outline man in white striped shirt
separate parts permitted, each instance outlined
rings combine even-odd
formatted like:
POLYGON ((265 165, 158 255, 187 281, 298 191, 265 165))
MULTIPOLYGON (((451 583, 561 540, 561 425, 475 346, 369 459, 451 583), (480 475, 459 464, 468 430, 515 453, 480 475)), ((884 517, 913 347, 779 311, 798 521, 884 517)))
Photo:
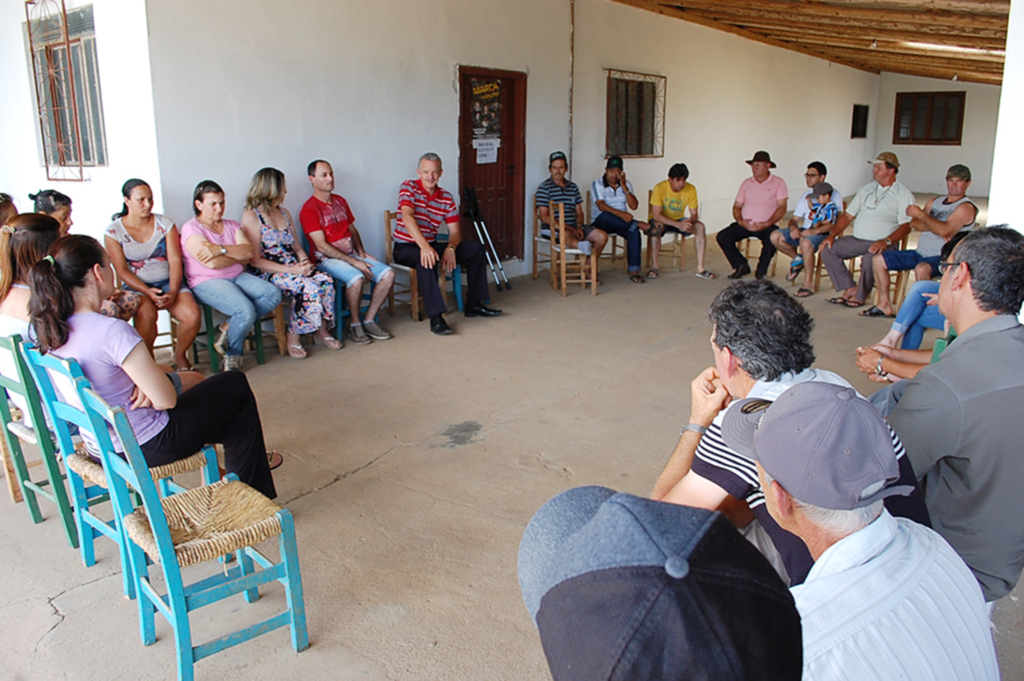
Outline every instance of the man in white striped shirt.
POLYGON ((805 542, 815 562, 803 585, 790 587, 802 620, 805 680, 844 679, 863 681, 898 679, 960 680, 980 681, 1000 678, 982 590, 963 560, 939 534, 910 520, 893 518, 883 506, 883 498, 908 494, 912 487, 898 485, 899 469, 895 459, 890 429, 877 411, 851 388, 811 381, 792 387, 773 402, 752 397, 733 404, 721 423, 724 441, 732 450, 755 463, 769 514, 784 528, 805 542))
MULTIPOLYGON (((764 498, 753 462, 731 450, 722 440, 721 423, 733 400, 749 397, 773 400, 796 385, 812 380, 849 387, 849 383, 833 372, 813 368, 814 351, 809 339, 814 321, 797 300, 772 282, 754 280, 726 286, 709 307, 708 316, 714 328, 710 345, 716 362, 693 381, 690 422, 683 428, 676 450, 658 480, 651 498, 668 502, 726 512, 792 585, 802 583, 814 561, 800 538, 778 526, 764 506, 764 498)), ((893 515, 931 525, 922 495, 916 489, 910 497, 893 497, 885 502, 893 515)), ((890 433, 903 484, 916 487, 914 472, 895 433, 890 433)))

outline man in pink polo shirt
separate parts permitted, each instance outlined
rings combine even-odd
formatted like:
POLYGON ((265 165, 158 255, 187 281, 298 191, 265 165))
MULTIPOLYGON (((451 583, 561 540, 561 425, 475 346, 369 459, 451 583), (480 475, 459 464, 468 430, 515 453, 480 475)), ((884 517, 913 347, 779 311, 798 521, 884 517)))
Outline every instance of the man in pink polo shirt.
POLYGON ((737 194, 732 211, 735 221, 716 235, 716 240, 734 270, 729 279, 739 279, 751 272, 749 262, 740 252, 736 244, 744 239, 757 238, 762 242, 762 248, 756 271, 756 277, 763 280, 776 250, 770 239, 771 233, 778 228, 778 222, 786 212, 788 201, 788 189, 784 180, 769 171, 776 166, 767 151, 759 151, 746 163, 751 166, 752 176, 742 183, 737 194))
POLYGON ((395 263, 409 267, 416 267, 419 291, 423 298, 430 321, 430 330, 437 335, 448 335, 453 332, 442 316, 448 310, 438 284, 438 263, 449 273, 459 264, 465 268, 467 276, 467 289, 464 313, 466 317, 490 317, 500 315, 501 311, 486 307, 483 303, 489 296, 486 275, 485 253, 481 243, 463 240, 460 230, 460 217, 457 203, 451 193, 439 187, 438 183, 443 171, 440 157, 433 153, 426 153, 420 158, 417 170, 418 179, 405 181, 399 191, 398 214, 394 235, 393 259, 395 263), (447 225, 449 237, 447 243, 438 243, 436 237, 442 221, 447 225))

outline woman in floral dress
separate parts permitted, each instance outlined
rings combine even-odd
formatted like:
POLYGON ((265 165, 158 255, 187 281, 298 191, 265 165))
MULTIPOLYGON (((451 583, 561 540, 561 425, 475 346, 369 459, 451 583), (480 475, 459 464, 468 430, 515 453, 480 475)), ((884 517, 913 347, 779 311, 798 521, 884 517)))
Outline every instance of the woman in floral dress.
POLYGON ((307 354, 300 342, 300 334, 313 334, 329 348, 340 349, 343 343, 331 336, 329 329, 334 323, 334 285, 330 275, 317 271, 298 241, 291 215, 282 205, 287 191, 284 173, 274 168, 263 168, 254 175, 247 196, 246 209, 240 222, 251 243, 260 245, 249 264, 251 272, 272 283, 291 299, 291 313, 287 338, 288 352, 291 357, 302 360, 307 354))

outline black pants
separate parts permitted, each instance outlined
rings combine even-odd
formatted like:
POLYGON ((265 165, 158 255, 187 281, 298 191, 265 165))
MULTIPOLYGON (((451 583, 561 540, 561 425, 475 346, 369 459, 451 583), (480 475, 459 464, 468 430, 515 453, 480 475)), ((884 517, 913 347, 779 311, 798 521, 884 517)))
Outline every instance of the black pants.
MULTIPOLYGON (((420 262, 420 247, 414 243, 395 243, 393 251, 393 258, 395 263, 409 267, 416 267, 419 291, 424 300, 428 317, 433 317, 448 311, 444 299, 438 284, 438 269, 441 265, 441 256, 447 247, 447 243, 431 242, 430 245, 437 251, 439 259, 433 268, 424 268, 420 262)), ((467 309, 477 303, 481 303, 489 298, 484 247, 478 242, 461 241, 455 248, 456 262, 464 267, 467 279, 467 290, 465 305, 467 309)))
POLYGON ((767 272, 772 259, 776 252, 776 247, 771 243, 770 234, 779 228, 776 224, 766 229, 753 233, 735 222, 716 234, 716 240, 734 270, 748 263, 747 259, 741 254, 736 244, 747 238, 757 238, 761 241, 762 247, 761 253, 755 273, 763 277, 767 272))
POLYGON ((140 446, 149 466, 164 465, 191 456, 208 444, 223 444, 226 471, 237 475, 239 479, 270 498, 276 498, 276 491, 268 460, 257 404, 245 375, 240 372, 230 371, 211 376, 182 394, 174 408, 166 412, 170 420, 161 432, 140 446))

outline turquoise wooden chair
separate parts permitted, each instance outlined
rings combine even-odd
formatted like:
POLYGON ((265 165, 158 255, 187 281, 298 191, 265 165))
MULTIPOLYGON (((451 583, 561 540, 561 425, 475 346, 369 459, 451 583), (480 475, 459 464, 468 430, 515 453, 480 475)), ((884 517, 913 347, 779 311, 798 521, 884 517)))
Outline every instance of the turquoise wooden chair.
MULTIPOLYGON (((107 478, 102 465, 85 451, 77 451, 73 439, 73 429, 93 433, 93 425, 79 404, 73 404, 70 400, 79 401, 74 382, 89 384, 75 359, 60 359, 51 355, 42 355, 37 349, 22 345, 22 354, 39 394, 46 413, 57 437, 58 448, 63 458, 72 493, 73 513, 82 561, 88 568, 95 564, 94 540, 102 535, 118 544, 122 567, 124 594, 130 598, 135 598, 134 585, 121 533, 115 522, 105 520, 91 511, 93 507, 108 501, 107 478), (59 381, 62 386, 59 396, 53 380, 59 381)), ((208 446, 199 452, 185 459, 152 469, 152 477, 159 480, 164 495, 186 489, 170 480, 171 476, 190 471, 203 470, 204 482, 208 484, 220 478, 215 450, 208 446)))
MULTIPOLYGON (((211 373, 218 373, 220 369, 220 355, 214 347, 219 327, 214 322, 214 309, 210 306, 197 301, 203 315, 205 331, 198 336, 192 346, 193 364, 199 366, 199 345, 204 345, 208 352, 211 373)), ((261 365, 265 364, 264 335, 262 331, 262 323, 267 317, 256 320, 249 336, 253 341, 256 353, 257 363, 261 365)), ((278 313, 278 306, 272 314, 278 313)))
POLYGON ((123 530, 139 609, 140 633, 144 645, 155 643, 154 614, 158 610, 174 630, 179 681, 192 681, 194 662, 282 626, 290 627, 292 648, 298 653, 308 648, 303 592, 292 514, 230 474, 220 481, 161 499, 123 408, 112 408, 81 380, 76 382, 85 409, 98 436, 102 461, 108 477, 115 513, 123 530), (193 645, 189 612, 242 592, 248 603, 259 599, 258 586, 278 580, 285 587, 287 610, 264 621, 197 646, 193 645), (236 560, 211 576, 186 585, 180 570, 233 553, 236 560), (279 538, 280 563, 272 561, 252 547, 274 536, 279 538), (150 580, 147 558, 160 568, 166 593, 160 593, 150 580), (113 428, 124 449, 124 459, 114 451, 108 428, 113 428), (134 506, 130 489, 138 493, 142 505, 134 506))
POLYGON ((17 376, 0 376, 0 389, 6 390, 6 396, 0 391, 0 423, 3 427, 3 434, 19 486, 33 522, 39 524, 43 519, 38 500, 41 496, 56 506, 68 540, 72 548, 78 548, 79 544, 72 508, 51 435, 47 428, 40 397, 20 350, 23 341, 19 335, 8 337, 0 337, 0 351, 9 353, 15 365, 17 376), (46 476, 45 479, 35 480, 31 478, 22 448, 22 442, 38 447, 46 476), (32 427, 13 419, 7 398, 16 394, 23 398, 32 427))

